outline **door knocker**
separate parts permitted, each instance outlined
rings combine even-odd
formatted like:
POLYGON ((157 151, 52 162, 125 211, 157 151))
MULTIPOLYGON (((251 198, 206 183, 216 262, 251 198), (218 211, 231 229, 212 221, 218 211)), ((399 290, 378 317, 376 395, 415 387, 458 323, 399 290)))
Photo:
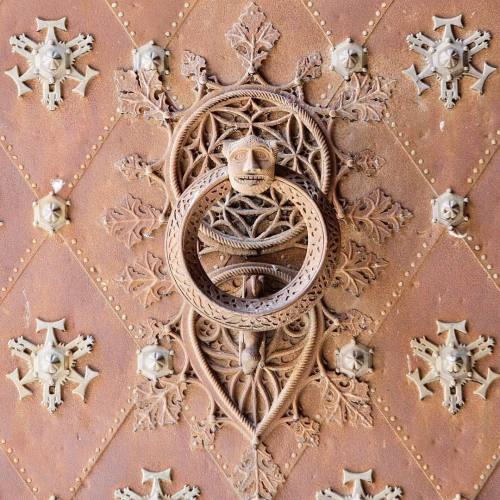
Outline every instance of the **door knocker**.
POLYGON ((247 329, 269 330, 291 322, 309 310, 322 296, 324 289, 333 281, 339 246, 339 229, 334 209, 318 188, 304 177, 282 168, 275 177, 274 147, 252 134, 225 145, 224 153, 227 157, 228 166, 212 170, 190 185, 179 198, 170 218, 166 234, 166 252, 169 271, 178 290, 198 312, 228 327, 247 329), (266 297, 242 298, 234 296, 217 288, 209 278, 201 263, 198 253, 198 231, 209 208, 220 199, 228 194, 231 188, 243 194, 259 194, 271 187, 283 195, 296 206, 304 221, 307 231, 307 249, 302 266, 292 281, 282 289, 266 297))

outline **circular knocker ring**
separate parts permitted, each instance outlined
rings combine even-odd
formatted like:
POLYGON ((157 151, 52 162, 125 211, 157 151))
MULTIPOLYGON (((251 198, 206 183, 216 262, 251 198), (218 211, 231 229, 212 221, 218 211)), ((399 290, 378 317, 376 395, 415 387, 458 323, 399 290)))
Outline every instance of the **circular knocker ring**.
POLYGON ((309 310, 322 296, 325 290, 333 280, 338 258, 340 235, 338 223, 334 209, 318 187, 305 177, 286 169, 279 169, 271 185, 297 207, 307 227, 308 242, 306 254, 300 270, 289 284, 273 294, 260 298, 239 298, 223 291, 214 284, 203 268, 198 255, 198 233, 207 210, 217 201, 226 195, 231 189, 227 166, 209 171, 186 189, 177 201, 170 217, 166 234, 166 255, 170 274, 175 285, 184 298, 201 314, 229 328, 237 328, 245 330, 271 330, 291 322, 309 310))

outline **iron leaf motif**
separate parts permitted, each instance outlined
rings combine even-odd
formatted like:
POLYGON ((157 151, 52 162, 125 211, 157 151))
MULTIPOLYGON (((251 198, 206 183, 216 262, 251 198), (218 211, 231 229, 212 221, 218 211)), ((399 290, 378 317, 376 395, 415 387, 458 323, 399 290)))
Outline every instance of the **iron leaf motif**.
POLYGON ((115 80, 118 91, 118 96, 119 104, 118 111, 123 114, 127 114, 133 117, 143 116, 146 119, 155 120, 162 124, 166 123, 173 117, 166 93, 163 91, 163 87, 157 71, 153 70, 147 70, 135 72, 131 70, 122 70, 115 72, 115 80))
MULTIPOLYGON (((269 152, 273 163, 297 173, 297 182, 333 195, 333 203, 325 202, 326 211, 333 205, 351 226, 382 242, 406 222, 406 210, 384 193, 371 193, 361 200, 340 204, 338 196, 339 180, 354 172, 373 177, 385 162, 368 148, 351 154, 337 149, 328 136, 338 118, 353 121, 379 121, 384 114, 392 85, 381 77, 355 74, 345 84, 338 97, 329 107, 308 103, 305 83, 321 76, 323 56, 315 51, 299 59, 290 81, 272 84, 258 70, 281 35, 257 5, 249 2, 225 36, 244 67, 238 79, 226 85, 208 71, 206 59, 188 50, 183 54, 179 72, 193 82, 194 102, 186 111, 176 106, 161 75, 148 79, 145 71, 121 72, 116 77, 123 113, 158 120, 164 127, 169 144, 164 159, 152 162, 131 154, 116 165, 128 180, 146 180, 164 190, 165 204, 161 214, 171 214, 171 238, 167 238, 164 261, 149 252, 128 265, 119 281, 146 306, 162 299, 171 289, 166 263, 181 290, 182 281, 173 269, 185 254, 174 241, 185 219, 180 210, 191 195, 197 198, 192 206, 200 207, 200 179, 215 179, 219 167, 228 166, 229 145, 245 140, 269 152), (337 170, 332 160, 338 155, 337 170)), ((183 410, 191 431, 191 448, 202 448, 220 465, 236 491, 237 496, 248 500, 273 499, 306 448, 318 446, 322 424, 330 422, 369 427, 373 425, 368 384, 330 368, 327 354, 335 335, 357 336, 371 333, 373 319, 355 308, 337 312, 322 303, 292 323, 278 321, 271 330, 240 331, 236 324, 226 321, 227 309, 215 317, 214 308, 198 317, 199 302, 192 300, 193 287, 185 297, 194 309, 184 307, 169 325, 151 318, 134 328, 135 337, 148 346, 166 344, 174 350, 175 374, 135 387, 136 429, 151 429, 177 421, 183 410), (267 447, 267 431, 278 425, 286 426, 298 450, 285 465, 281 454, 271 455, 267 447), (237 466, 224 451, 227 434, 218 430, 228 423, 241 431, 244 452, 237 466), (318 387, 325 404, 314 419, 304 414, 300 399, 310 385, 318 387), (209 403, 204 413, 199 406, 183 405, 184 391, 196 384, 206 389, 209 403)), ((234 189, 208 199, 204 217, 186 232, 193 246, 191 253, 209 274, 211 283, 228 295, 228 304, 260 295, 260 286, 280 292, 294 277, 295 258, 313 241, 304 239, 309 221, 289 198, 274 187, 266 193, 234 189), (265 260, 254 264, 249 257, 265 255, 265 260)), ((331 284, 357 296, 377 278, 386 261, 354 241, 344 238, 335 278, 333 269, 319 295, 331 284)), ((230 306, 237 323, 243 308, 230 306)))
POLYGON ((252 2, 248 5, 239 18, 239 22, 234 23, 226 34, 226 38, 230 41, 231 47, 235 49, 245 69, 249 73, 255 73, 267 56, 269 51, 280 36, 279 32, 274 28, 271 22, 265 21, 266 17, 259 7, 252 2))
POLYGON ((150 161, 146 161, 139 154, 134 154, 123 158, 115 162, 115 165, 128 181, 139 180, 144 178, 148 178, 151 173, 158 174, 161 172, 161 164, 158 160, 150 161))
POLYGON ((356 425, 360 424, 366 427, 373 427, 373 418, 371 414, 371 409, 368 384, 342 374, 338 374, 327 372, 321 379, 319 383, 321 394, 321 399, 325 412, 328 421, 343 424, 348 422, 352 425, 356 425))
POLYGON ((104 224, 107 230, 128 248, 130 248, 146 237, 150 237, 152 233, 162 225, 163 219, 161 210, 141 201, 130 194, 129 193, 121 205, 107 210, 104 220, 104 224))
POLYGON ((181 73, 184 77, 190 78, 196 82, 200 85, 204 84, 207 79, 206 62, 204 58, 190 51, 184 51, 182 59, 181 68, 181 73))
POLYGON ((339 313, 333 310, 322 301, 322 305, 323 313, 326 324, 325 334, 331 333, 332 335, 346 334, 354 338, 363 333, 372 334, 371 328, 373 324, 373 318, 356 309, 351 309, 345 312, 339 313))
POLYGON ((263 444, 261 444, 256 448, 250 447, 244 452, 241 463, 237 465, 234 473, 236 481, 235 485, 244 500, 260 499, 265 500, 272 500, 280 485, 284 482, 284 478, 279 468, 273 461, 272 457, 263 444))
POLYGON ((215 442, 215 435, 217 431, 222 425, 213 418, 205 418, 200 420, 196 419, 190 422, 191 434, 191 444, 194 449, 204 448, 208 450, 215 442))
POLYGON ((185 388, 185 383, 172 382, 164 379, 157 383, 148 381, 136 387, 133 393, 133 401, 135 405, 135 414, 134 431, 143 430, 150 430, 170 424, 174 424, 178 421, 182 406, 185 388))
POLYGON ((313 447, 318 447, 319 445, 320 423, 308 417, 302 417, 302 416, 295 420, 292 420, 289 424, 290 428, 294 431, 298 444, 313 447))
POLYGON ((335 287, 340 287, 358 297, 366 286, 375 280, 378 276, 380 272, 387 264, 386 260, 378 257, 375 253, 369 251, 363 246, 350 239, 346 246, 342 249, 340 257, 340 262, 333 285, 335 287))
POLYGON ((123 272, 118 279, 126 291, 131 293, 138 298, 144 307, 148 307, 154 303, 159 302, 162 298, 171 294, 172 287, 161 258, 157 257, 151 252, 147 251, 143 259, 138 260, 131 264, 127 264, 123 272))
POLYGON ((358 231, 363 232, 370 238, 378 244, 382 244, 386 238, 390 237, 394 232, 398 232, 407 222, 413 216, 410 211, 402 207, 400 203, 393 201, 391 197, 378 188, 368 195, 348 204, 344 208, 345 217, 344 221, 351 225, 358 231))
POLYGON ((333 104, 333 109, 338 117, 352 121, 380 121, 387 107, 387 102, 390 97, 391 92, 392 82, 378 76, 374 77, 368 75, 360 77, 356 74, 353 74, 333 104))
POLYGON ((298 60, 296 69, 296 73, 295 77, 297 81, 304 82, 321 77, 321 68, 322 60, 321 56, 319 52, 315 52, 303 57, 298 60))
POLYGON ((385 163, 384 159, 371 150, 367 149, 354 153, 348 153, 338 149, 335 152, 339 162, 338 167, 337 182, 351 173, 358 172, 363 174, 368 177, 375 176, 385 163))

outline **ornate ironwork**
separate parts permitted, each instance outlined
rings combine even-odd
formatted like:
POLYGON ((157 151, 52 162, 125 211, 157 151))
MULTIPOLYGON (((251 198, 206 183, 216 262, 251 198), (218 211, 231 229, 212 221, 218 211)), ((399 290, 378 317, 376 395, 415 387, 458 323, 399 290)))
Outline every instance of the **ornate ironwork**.
POLYGON ((119 489, 115 490, 114 494, 114 498, 120 500, 195 500, 200 494, 199 488, 190 486, 185 486, 180 490, 172 495, 165 493, 160 482, 171 482, 171 468, 158 472, 152 472, 145 469, 141 469, 142 475, 142 483, 151 482, 151 491, 147 494, 143 496, 136 493, 129 488, 119 489))
POLYGON ((351 494, 342 495, 335 492, 330 489, 316 493, 316 500, 385 500, 398 500, 403 496, 402 491, 399 487, 386 486, 383 490, 376 494, 372 495, 366 493, 362 482, 372 482, 372 469, 359 473, 355 473, 344 470, 343 473, 343 483, 344 485, 351 482, 353 483, 351 494))
POLYGON ((66 17, 50 21, 36 18, 36 31, 47 30, 45 40, 38 42, 33 41, 23 33, 23 34, 10 37, 10 43, 13 51, 26 58, 29 68, 20 76, 18 65, 5 72, 17 85, 18 97, 33 90, 25 82, 36 78, 42 83, 42 103, 46 105, 48 110, 55 110, 63 98, 61 88, 63 82, 67 79, 75 80, 79 84, 71 90, 83 97, 88 83, 93 78, 100 73, 87 65, 85 74, 80 73, 75 66, 77 59, 92 50, 93 39, 91 35, 80 34, 67 42, 60 41, 56 34, 56 29, 66 31, 66 17))
POLYGON ((156 236, 165 224, 165 260, 146 251, 146 257, 128 264, 119 281, 147 307, 166 297, 175 289, 185 302, 178 315, 167 324, 151 319, 135 328, 146 349, 173 351, 172 373, 142 380, 134 390, 135 431, 174 423, 186 412, 185 395, 191 388, 202 387, 208 398, 207 414, 189 413, 192 447, 205 449, 216 460, 220 428, 230 425, 239 429, 245 451, 233 469, 222 469, 242 498, 272 498, 306 448, 319 446, 320 425, 328 422, 372 427, 373 423, 368 384, 356 378, 371 369, 371 353, 367 352, 366 363, 359 369, 343 357, 338 373, 325 354, 327 344, 338 335, 356 336, 370 333, 371 318, 357 310, 338 313, 321 300, 325 291, 332 286, 359 295, 382 271, 387 262, 351 238, 340 241, 340 230, 367 234, 373 243, 379 244, 403 228, 412 214, 385 193, 376 191, 356 201, 340 198, 341 181, 355 172, 368 176, 375 175, 385 162, 370 150, 348 153, 335 148, 332 138, 334 120, 371 122, 382 119, 391 90, 391 82, 361 70, 366 59, 362 49, 355 68, 348 62, 349 77, 339 95, 327 106, 312 105, 305 98, 304 85, 321 75, 322 56, 317 52, 299 58, 294 76, 286 83, 275 84, 267 81, 259 70, 281 35, 256 4, 250 3, 225 35, 244 68, 241 77, 226 86, 209 72, 204 58, 187 50, 182 57, 181 74, 192 81, 195 100, 187 109, 177 105, 157 67, 117 71, 115 76, 121 113, 157 122, 165 131, 169 144, 162 159, 144 159, 133 153, 116 163, 126 180, 144 182, 162 190, 166 199, 161 209, 129 195, 121 205, 106 211, 105 228, 126 246, 139 245, 144 238, 156 236), (286 473, 269 452, 265 442, 267 434, 278 425, 284 425, 295 437, 299 451, 286 473), (313 418, 304 413, 299 400, 312 386, 320 391, 322 410, 313 418))
POLYGON ((15 384, 18 390, 20 400, 33 394, 25 385, 36 382, 43 386, 42 404, 52 413, 62 404, 62 388, 68 381, 78 385, 72 392, 84 399, 87 386, 91 380, 99 374, 87 366, 83 377, 76 370, 76 364, 77 360, 90 352, 94 343, 94 337, 80 335, 65 345, 56 339, 54 329, 65 331, 65 318, 54 322, 47 322, 36 319, 36 332, 43 330, 47 331, 44 344, 36 345, 21 336, 14 339, 9 340, 8 345, 12 355, 20 358, 28 365, 28 371, 20 379, 18 367, 6 376, 15 384))
POLYGON ((415 82, 419 95, 430 87, 424 80, 434 74, 440 81, 440 98, 444 103, 447 109, 452 109, 460 98, 458 81, 464 76, 469 76, 478 80, 470 89, 482 93, 485 80, 497 69, 485 62, 482 73, 475 67, 472 60, 474 55, 488 47, 488 43, 491 37, 490 33, 485 31, 476 31, 463 39, 456 38, 453 31, 453 27, 463 27, 461 15, 451 18, 444 18, 433 16, 434 30, 444 27, 444 32, 441 40, 434 40, 421 33, 407 35, 407 39, 410 50, 414 50, 424 57, 426 66, 418 73, 414 64, 402 72, 415 82))
POLYGON ((453 415, 460 410, 464 403, 462 388, 467 382, 476 382, 481 386, 473 392, 485 400, 489 385, 500 376, 489 368, 485 378, 475 370, 477 361, 491 354, 495 340, 491 337, 485 338, 481 336, 469 344, 463 344, 458 341, 456 332, 467 333, 466 320, 456 323, 446 323, 438 321, 438 335, 447 331, 447 337, 445 343, 441 345, 435 345, 424 337, 412 340, 410 344, 415 355, 427 362, 430 369, 424 377, 420 377, 420 372, 418 368, 406 375, 417 386, 419 393, 419 398, 423 399, 432 395, 432 391, 426 387, 430 382, 439 381, 443 390, 443 404, 453 415))

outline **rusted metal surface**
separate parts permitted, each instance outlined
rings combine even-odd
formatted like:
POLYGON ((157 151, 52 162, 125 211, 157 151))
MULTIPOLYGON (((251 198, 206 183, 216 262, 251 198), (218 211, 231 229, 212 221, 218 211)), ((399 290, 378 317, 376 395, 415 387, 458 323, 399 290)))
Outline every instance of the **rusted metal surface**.
MULTIPOLYGON (((217 86, 239 81, 244 63, 236 54, 238 39, 225 35, 237 23, 248 2, 215 0, 34 1, 0 0, 0 58, 4 72, 17 65, 24 73, 27 61, 10 50, 9 37, 23 32, 32 40, 42 41, 33 19, 56 20, 66 17, 66 31, 57 30, 58 40, 69 41, 81 32, 93 35, 92 49, 73 64, 84 74, 87 65, 100 73, 86 84, 84 98, 71 92, 78 82, 62 82, 62 101, 50 112, 42 101, 43 84, 35 79, 25 82, 33 91, 18 97, 15 83, 5 74, 0 77, 0 270, 0 499, 109 498, 125 488, 144 496, 156 488, 170 495, 187 485, 203 499, 247 498, 256 481, 262 498, 307 499, 327 490, 348 495, 359 472, 364 493, 376 494, 386 487, 408 499, 494 499, 500 496, 500 473, 496 468, 500 455, 500 381, 488 383, 486 400, 473 393, 480 386, 471 382, 463 386, 464 405, 453 415, 444 404, 439 380, 425 385, 434 395, 420 400, 417 388, 408 375, 419 369, 422 379, 432 365, 414 356, 411 341, 425 336, 435 346, 445 345, 445 333, 437 334, 436 323, 467 323, 458 340, 467 346, 481 336, 499 341, 500 301, 499 195, 500 75, 492 73, 484 83, 482 95, 469 89, 474 79, 460 80, 460 98, 451 110, 442 105, 438 81, 418 97, 413 82, 402 72, 413 64, 421 70, 422 58, 408 49, 407 34, 421 32, 437 40, 442 34, 433 32, 432 16, 451 18, 461 14, 465 28, 453 27, 457 38, 478 30, 491 32, 490 46, 473 57, 477 67, 500 64, 500 10, 494 0, 449 0, 432 9, 427 1, 261 0, 256 3, 280 37, 270 36, 268 54, 257 72, 272 85, 285 85, 296 72, 297 60, 318 52, 321 71, 315 71, 316 57, 303 62, 314 74, 296 100, 309 114, 320 117, 323 108, 338 113, 328 131, 322 120, 316 136, 327 134, 335 175, 318 183, 337 209, 342 241, 334 284, 309 316, 324 341, 320 363, 300 365, 298 381, 317 377, 280 424, 268 427, 258 447, 240 432, 242 419, 232 418, 224 393, 248 416, 251 412, 238 387, 233 392, 204 375, 202 353, 217 349, 200 334, 194 310, 178 319, 184 301, 171 284, 166 263, 164 234, 170 209, 161 183, 169 181, 157 160, 170 151, 165 125, 119 113, 115 71, 158 68, 165 78, 164 89, 186 124, 195 99, 193 74, 181 69, 185 50, 206 60, 207 75, 217 75, 217 86), (7 342, 22 335, 35 345, 43 344, 45 332, 35 332, 36 318, 49 323, 65 318, 65 331, 57 331, 57 340, 66 345, 79 335, 93 335, 93 351, 76 365, 82 376, 86 365, 100 374, 86 386, 84 403, 72 393, 73 383, 64 387, 64 402, 52 415, 41 405, 43 384, 27 384, 34 395, 21 400, 8 374, 27 365, 11 355, 7 342), (366 75, 358 72, 348 81, 331 69, 331 52, 347 38, 365 48, 367 76, 394 82, 375 119, 353 121, 338 97, 366 75), (433 223, 431 201, 449 189, 467 200, 467 220, 459 227, 463 238, 451 238, 445 226, 433 223), (52 234, 33 224, 33 204, 52 190, 55 180, 61 200, 70 200, 69 221, 52 234), (341 381, 362 403, 352 406, 332 402, 341 381), (163 50, 135 52, 151 40, 163 50), (138 372, 138 351, 141 370, 162 375, 146 378, 138 372), (324 367, 331 377, 322 379, 313 367, 324 367), (158 392, 160 386, 167 398, 163 407, 158 392), (141 483, 141 469, 145 469, 149 483, 141 483), (131 183, 135 172, 149 172, 131 183), (363 350, 349 349, 353 339, 363 350), (149 361, 144 353, 162 353, 149 361)), ((284 262, 263 254, 261 266, 286 282, 295 275, 284 267, 303 258, 300 248, 288 250, 284 262)), ((232 263, 218 247, 203 258, 213 282, 224 283, 224 265, 232 263)), ((488 368, 500 372, 500 347, 473 366, 486 380, 488 368)), ((176 201, 191 181, 170 186, 169 198, 176 201)), ((189 123, 191 133, 199 130, 197 122, 189 123)), ((266 419, 258 410, 253 422, 266 419)), ((200 60, 188 59, 192 71, 200 60)), ((208 235, 203 244, 215 246, 208 235)))

